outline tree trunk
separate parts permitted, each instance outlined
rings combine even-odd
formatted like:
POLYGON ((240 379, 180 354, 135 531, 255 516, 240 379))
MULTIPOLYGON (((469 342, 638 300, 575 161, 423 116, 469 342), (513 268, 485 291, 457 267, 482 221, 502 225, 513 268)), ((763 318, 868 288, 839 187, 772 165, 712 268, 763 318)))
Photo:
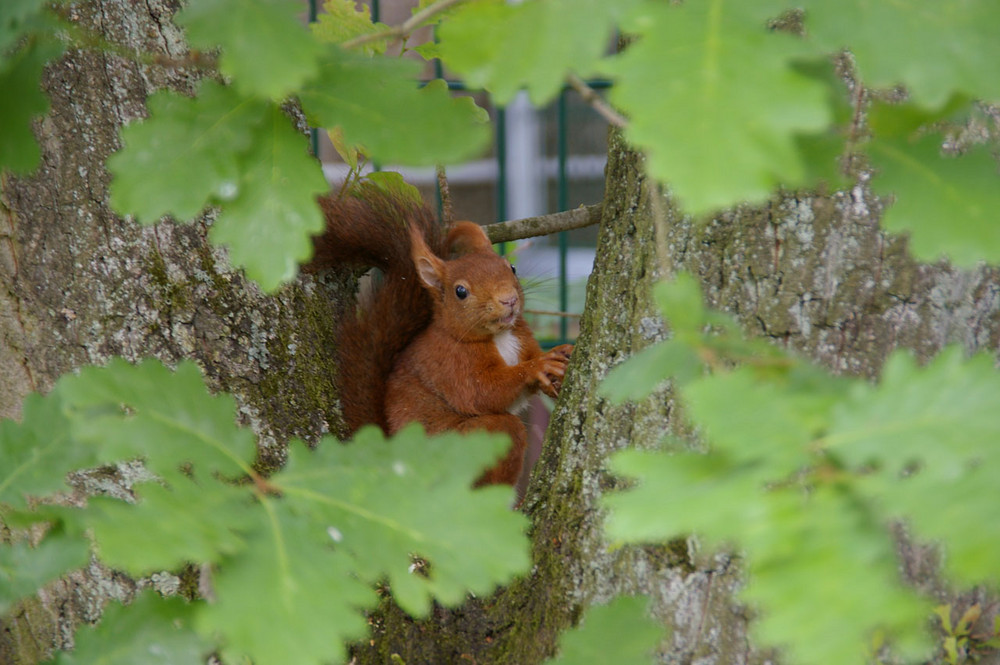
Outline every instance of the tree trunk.
MULTIPOLYGON (((655 446, 665 432, 682 429, 669 393, 664 390, 639 404, 614 406, 597 395, 598 384, 611 368, 664 335, 664 325, 650 301, 650 286, 668 273, 684 270, 697 275, 709 305, 735 314, 748 334, 766 336, 839 373, 876 377, 891 350, 902 347, 913 349, 921 359, 928 359, 948 343, 960 343, 970 351, 1000 348, 1000 272, 987 266, 964 272, 943 264, 919 265, 906 253, 906 239, 881 233, 878 223, 882 205, 863 184, 831 195, 785 193, 763 208, 738 208, 702 225, 678 215, 666 197, 655 203, 656 190, 643 178, 641 158, 630 152, 616 133, 611 135, 603 219, 579 339, 524 506, 533 523, 534 568, 531 575, 486 600, 474 600, 455 612, 442 611, 429 621, 414 623, 388 603, 380 610, 373 643, 358 652, 360 663, 383 663, 395 652, 407 663, 537 663, 553 654, 559 633, 576 622, 586 607, 620 594, 649 594, 655 613, 674 633, 661 652, 668 662, 757 663, 768 658, 748 640, 748 613, 732 600, 741 580, 738 560, 727 554, 698 551, 695 541, 678 541, 663 547, 611 547, 603 535, 598 498, 616 483, 603 469, 609 453, 627 446, 655 446), (664 216, 663 240, 657 249, 656 214, 664 216)), ((900 529, 900 550, 910 583, 943 597, 928 549, 908 542, 900 529)))
MULTIPOLYGON (((265 470, 282 464, 286 441, 293 436, 314 440, 320 433, 342 431, 335 382, 333 335, 352 279, 303 277, 274 296, 266 296, 229 266, 224 253, 205 242, 211 214, 188 226, 165 222, 148 229, 118 217, 108 208, 106 157, 118 148, 118 128, 145 115, 145 97, 163 87, 189 92, 204 73, 186 66, 187 46, 171 19, 180 4, 177 0, 97 0, 73 6, 74 19, 97 37, 113 43, 120 54, 76 49, 48 67, 42 84, 52 103, 51 112, 35 128, 43 153, 41 168, 31 177, 6 179, 0 205, 0 417, 18 417, 23 396, 32 391, 47 392, 60 375, 86 364, 102 364, 115 355, 134 361, 152 355, 171 365, 187 357, 199 362, 211 387, 235 394, 243 420, 259 434, 261 443, 258 465, 265 470), (139 53, 159 55, 154 65, 139 53)), ((176 585, 176 578, 134 581, 115 574, 96 563, 54 585, 0 621, 0 661, 4 663, 35 663, 56 648, 71 647, 76 624, 97 619, 107 599, 130 599, 138 585, 176 585)), ((81 491, 127 492, 130 466, 112 472, 80 478, 81 491)))
MULTIPOLYGON (((373 618, 373 641, 357 647, 358 662, 384 663, 396 652, 408 663, 535 663, 552 654, 557 636, 589 606, 619 593, 648 593, 654 600, 654 612, 675 630, 667 651, 680 662, 741 663, 762 660, 747 639, 747 615, 731 598, 740 581, 739 566, 726 554, 699 552, 692 543, 678 542, 665 547, 607 547, 596 499, 615 483, 602 469, 609 453, 627 446, 650 446, 677 424, 670 395, 663 392, 640 404, 614 407, 597 396, 596 387, 610 368, 666 333, 648 297, 650 285, 669 271, 688 269, 700 278, 710 304, 734 313, 750 333, 768 336, 840 372, 876 376, 889 350, 905 345, 927 358, 947 342, 995 350, 1000 342, 1000 276, 991 267, 968 271, 916 264, 905 252, 905 241, 878 231, 880 204, 863 186, 830 196, 785 194, 765 208, 735 210, 702 227, 676 215, 665 200, 666 234, 657 251, 652 187, 642 178, 641 161, 613 134, 597 263, 590 281, 581 335, 524 508, 533 520, 534 569, 531 575, 492 596, 414 624, 387 602, 373 618)), ((260 466, 279 466, 287 439, 340 431, 332 337, 352 280, 302 278, 273 297, 264 296, 204 241, 211 214, 189 226, 166 223, 144 229, 109 212, 105 160, 116 148, 118 127, 143 115, 146 95, 164 86, 188 92, 202 73, 187 67, 182 33, 170 22, 177 0, 97 0, 72 8, 81 23, 128 54, 141 51, 164 56, 154 64, 103 52, 74 51, 49 67, 44 83, 53 110, 36 128, 44 155, 37 175, 4 181, 0 217, 0 416, 17 416, 26 393, 48 390, 59 375, 89 363, 154 356, 170 364, 189 357, 201 364, 212 387, 234 393, 245 421, 261 436, 260 466)), ((0 622, 0 663, 33 664, 57 648, 70 647, 77 623, 96 620, 108 598, 129 599, 141 585, 170 589, 178 580, 168 575, 134 582, 95 563, 51 586, 0 622)), ((129 466, 114 471, 121 480, 115 491, 127 491, 129 466)))

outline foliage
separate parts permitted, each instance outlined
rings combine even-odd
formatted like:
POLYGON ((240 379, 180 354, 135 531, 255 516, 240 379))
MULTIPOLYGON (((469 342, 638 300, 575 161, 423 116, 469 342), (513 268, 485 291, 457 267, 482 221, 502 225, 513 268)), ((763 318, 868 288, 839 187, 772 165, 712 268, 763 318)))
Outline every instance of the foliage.
POLYGON ((952 622, 953 607, 949 605, 942 605, 935 608, 934 612, 939 618, 944 634, 942 645, 945 655, 945 661, 951 665, 957 665, 967 659, 976 660, 982 649, 995 649, 1000 647, 1000 617, 995 616, 993 624, 989 632, 974 632, 974 627, 982 616, 982 607, 977 602, 966 608, 956 623, 952 622))
MULTIPOLYGON (((268 291, 293 277, 323 221, 313 199, 328 187, 292 109, 329 132, 349 162, 432 164, 474 157, 489 143, 483 111, 437 82, 418 86, 421 65, 396 56, 393 48, 434 58, 504 104, 522 87, 538 103, 557 95, 567 77, 609 76, 614 84, 609 99, 627 118, 626 139, 645 154, 649 175, 666 183, 685 209, 699 216, 742 201, 762 202, 777 188, 839 184, 842 162, 870 167, 872 190, 893 201, 882 222, 889 231, 910 232, 915 256, 970 264, 1000 257, 995 146, 975 138, 981 105, 1000 103, 1000 8, 994 0, 872 2, 821 0, 470 1, 438 14, 437 3, 420 0, 438 39, 421 45, 371 18, 351 0, 326 0, 326 14, 312 30, 301 25, 296 0, 204 0, 190 3, 174 17, 195 49, 217 54, 221 81, 207 74, 192 97, 162 90, 148 97, 148 118, 121 129, 122 149, 108 161, 111 207, 148 225, 168 215, 184 222, 213 210, 212 241, 228 245, 230 259, 268 291), (608 55, 606 46, 617 33, 629 34, 622 53, 608 55)), ((260 663, 325 661, 366 628, 356 609, 375 603, 373 584, 386 580, 399 603, 414 615, 492 588, 528 566, 520 519, 502 490, 469 491, 468 484, 504 444, 492 439, 425 438, 411 430, 388 442, 369 432, 344 449, 325 439, 314 453, 293 445, 287 469, 266 480, 252 471, 253 436, 235 426, 232 398, 208 395, 193 364, 171 372, 151 361, 132 368, 117 362, 62 379, 50 396, 26 399, 22 423, 0 422, 0 516, 10 531, 0 549, 0 611, 87 558, 91 541, 102 561, 139 575, 196 562, 212 569, 217 602, 166 600, 147 594, 81 638, 63 662, 135 662, 141 653, 180 663, 213 649, 260 663), (159 480, 135 486, 135 504, 94 497, 80 510, 38 505, 37 498, 64 491, 67 472, 140 456, 159 480), (142 544, 132 535, 152 520, 159 526, 142 544)), ((856 661, 881 634, 913 653, 927 605, 899 586, 886 520, 906 517, 918 535, 947 542, 947 572, 960 583, 996 582, 997 508, 986 500, 995 470, 997 375, 989 359, 950 351, 922 368, 902 353, 892 358, 879 385, 835 377, 760 342, 742 339, 732 321, 703 307, 691 277, 655 292, 673 334, 612 373, 601 390, 616 400, 639 399, 668 379, 677 387, 709 453, 628 451, 614 458, 612 469, 637 481, 635 488, 608 499, 610 535, 624 541, 650 541, 696 532, 709 547, 733 543, 746 553, 750 579, 743 597, 763 610, 757 633, 804 662, 856 661)), ((49 109, 41 84, 45 65, 69 48, 107 47, 57 1, 3 0, 0 11, 0 173, 29 174, 41 159, 31 128, 49 109)), ((596 611, 580 634, 566 637, 563 658, 637 620, 635 600, 596 611)), ((413 192, 391 175, 378 175, 376 184, 409 197, 413 192)), ((157 57, 114 51, 112 56, 157 65, 157 57)), ((961 621, 950 632, 956 651, 966 636, 961 621)))
POLYGON ((709 451, 704 454, 685 450, 687 444, 673 441, 665 451, 624 451, 611 458, 611 470, 639 482, 634 488, 606 498, 608 534, 617 541, 651 542, 697 533, 706 547, 735 546, 745 553, 749 581, 741 596, 762 611, 755 631, 764 642, 786 646, 795 663, 860 662, 873 639, 889 638, 906 655, 924 646, 923 624, 930 606, 899 583, 894 545, 885 526, 892 519, 907 519, 917 537, 947 543, 946 573, 964 584, 996 583, 1000 573, 992 560, 1000 542, 1000 520, 991 489, 1000 461, 992 448, 1000 430, 994 407, 1000 402, 1000 376, 986 354, 965 358, 959 349, 949 349, 921 369, 905 351, 892 355, 878 384, 829 375, 806 362, 759 342, 741 340, 733 322, 703 308, 694 278, 685 275, 657 287, 657 300, 674 334, 615 369, 600 390, 616 401, 642 398, 671 375, 687 413, 709 451), (969 529, 967 515, 977 515, 977 527, 969 529))
MULTIPOLYGON (((302 28, 294 0, 208 0, 188 5, 176 17, 192 45, 205 50, 220 48, 219 68, 231 83, 222 97, 214 85, 203 85, 198 100, 169 99, 167 92, 151 97, 146 129, 124 128, 124 149, 112 162, 114 208, 151 224, 167 213, 185 221, 209 205, 220 207, 229 229, 212 236, 230 247, 230 258, 269 291, 294 276, 294 265, 308 258, 309 236, 321 227, 311 196, 326 188, 303 135, 275 126, 278 105, 295 95, 312 124, 339 131, 346 152, 359 147, 378 163, 430 164, 460 160, 481 152, 488 138, 481 114, 468 100, 452 100, 443 85, 418 90, 419 64, 391 54, 394 39, 403 40, 405 52, 438 58, 473 86, 483 86, 503 105, 522 87, 540 104, 557 94, 567 76, 607 75, 615 81, 609 98, 629 118, 625 136, 647 155, 649 173, 665 182, 687 210, 699 215, 743 201, 762 202, 777 188, 814 186, 821 180, 839 185, 838 164, 847 153, 865 152, 876 170, 875 189, 897 200, 885 220, 888 229, 911 232, 915 254, 929 260, 942 255, 965 265, 1000 257, 1000 240, 996 233, 996 165, 988 150, 972 145, 961 159, 941 154, 941 146, 975 109, 970 100, 1000 103, 1000 70, 995 36, 1000 30, 1000 10, 992 0, 890 3, 772 0, 726 3, 721 0, 663 1, 531 0, 521 3, 481 0, 439 12, 433 2, 418 7, 437 28, 436 42, 410 44, 411 36, 371 22, 369 11, 350 0, 329 0, 313 31, 302 28), (844 114, 844 88, 822 63, 845 47, 851 51, 854 87, 882 91, 903 85, 922 122, 910 125, 911 113, 884 113, 864 131, 857 124, 865 109, 844 114), (615 31, 629 33, 630 44, 621 54, 605 55, 615 31), (257 149, 277 140, 281 156, 257 149), (941 243, 945 219, 955 230, 941 243), (263 203, 271 215, 249 214, 263 203), (158 169, 160 154, 167 155, 168 168, 158 169)), ((38 150, 26 130, 48 107, 37 86, 44 61, 59 54, 64 45, 54 37, 61 13, 36 0, 11 0, 0 12, 0 79, 11 92, 0 105, 6 130, 0 136, 0 167, 24 173, 38 163, 38 150)))
POLYGON ((559 637, 559 655, 550 661, 551 665, 601 665, 613 662, 619 665, 632 665, 647 664, 651 662, 651 655, 657 644, 663 637, 663 628, 647 616, 648 598, 640 597, 620 596, 606 605, 592 607, 587 611, 582 625, 568 631, 559 637))
POLYGON ((929 0, 901 3, 760 0, 738 3, 704 0, 681 3, 636 1, 562 10, 559 0, 518 3, 469 3, 442 26, 439 52, 446 64, 475 84, 489 88, 502 103, 523 85, 537 102, 553 97, 566 70, 583 77, 601 73, 614 79, 610 100, 629 117, 625 136, 647 155, 650 174, 664 181, 686 209, 699 215, 743 201, 763 202, 775 188, 811 186, 822 180, 839 185, 839 157, 857 150, 869 154, 882 177, 873 179, 873 186, 898 200, 886 219, 888 229, 911 231, 917 256, 933 260, 943 253, 963 265, 1000 256, 994 200, 997 180, 995 161, 986 154, 957 160, 940 154, 942 121, 956 129, 965 122, 947 102, 957 100, 968 116, 971 99, 1000 103, 995 35, 1000 28, 1000 9, 988 0, 941 3, 929 0), (855 85, 884 91, 903 84, 911 94, 909 102, 924 114, 920 126, 908 126, 901 115, 865 134, 856 124, 859 114, 843 114, 844 93, 838 80, 817 66, 845 47, 852 51, 855 85), (630 45, 619 55, 597 58, 613 25, 630 35, 630 45), (545 28, 556 21, 574 21, 574 27, 559 26, 538 43, 523 38, 545 28), (801 6, 805 12, 774 24, 767 22, 801 6), (964 214, 943 216, 941 208, 957 203, 964 214), (947 224, 955 229, 944 244, 938 243, 947 224), (530 59, 531 68, 516 67, 519 58, 530 59), (937 132, 921 140, 923 130, 933 127, 937 132))
POLYGON ((61 379, 49 396, 29 399, 22 423, 0 423, 0 517, 16 532, 33 523, 48 527, 39 545, 30 549, 24 542, 0 547, 1 610, 55 577, 87 561, 89 536, 101 561, 137 577, 163 570, 179 570, 190 562, 211 565, 215 602, 141 598, 123 621, 86 638, 68 662, 130 662, 130 655, 156 644, 166 662, 180 662, 181 654, 218 649, 234 658, 251 657, 255 663, 324 662, 344 654, 344 644, 365 634, 366 622, 359 610, 377 603, 376 583, 386 584, 399 604, 415 616, 427 615, 433 603, 460 604, 469 593, 484 594, 529 567, 523 517, 510 509, 510 488, 471 489, 472 481, 507 448, 504 438, 493 435, 425 437, 416 426, 387 441, 374 429, 362 430, 350 446, 325 438, 313 452, 294 442, 285 468, 270 478, 259 477, 250 467, 255 450, 253 434, 235 425, 236 407, 231 396, 209 394, 194 363, 184 362, 174 372, 152 359, 133 366, 117 359, 104 368, 89 367, 61 379), (141 457, 151 477, 133 488, 135 502, 92 496, 84 508, 33 507, 29 497, 56 491, 65 472, 76 467, 141 457), (175 616, 186 628, 152 625, 175 616), (108 651, 108 635, 114 635, 114 650, 108 651), (296 631, 274 630, 294 623, 296 631))

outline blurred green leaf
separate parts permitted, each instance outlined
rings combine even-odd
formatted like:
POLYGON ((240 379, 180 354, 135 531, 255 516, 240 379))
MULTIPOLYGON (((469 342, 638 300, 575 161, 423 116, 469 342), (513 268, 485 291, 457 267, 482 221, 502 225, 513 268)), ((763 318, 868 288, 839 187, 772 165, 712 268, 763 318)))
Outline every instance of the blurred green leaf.
POLYGON ((114 359, 105 367, 84 367, 77 376, 66 376, 60 382, 59 393, 72 424, 72 433, 77 445, 102 446, 102 456, 117 459, 142 457, 151 471, 168 480, 193 478, 208 481, 218 475, 234 478, 247 472, 256 450, 253 433, 236 425, 236 404, 228 394, 211 395, 205 386, 199 368, 191 361, 181 362, 175 370, 170 370, 157 360, 151 358, 133 366, 121 359, 114 359))
MULTIPOLYGON (((388 26, 382 23, 372 23, 369 5, 357 5, 354 0, 325 0, 322 6, 324 11, 317 16, 317 21, 310 26, 319 40, 323 42, 338 44, 357 37, 381 32, 387 30, 388 26)), ((384 53, 387 41, 383 39, 364 44, 365 51, 371 53, 384 53)))
POLYGON ((265 291, 271 292, 298 274, 298 266, 308 260, 312 251, 312 236, 325 229, 325 222, 315 198, 330 189, 317 160, 309 154, 308 139, 291 125, 288 117, 276 106, 271 106, 248 153, 241 157, 241 177, 236 198, 224 204, 210 231, 211 242, 227 245, 232 262, 244 267, 248 277, 258 282, 265 291))
POLYGON ((779 380, 760 381, 754 368, 744 367, 728 373, 718 373, 697 379, 684 388, 683 399, 693 420, 701 425, 707 440, 736 464, 762 463, 768 474, 767 480, 777 481, 811 463, 808 445, 829 427, 831 411, 840 395, 836 390, 807 390, 792 376, 779 380))
POLYGON ((219 636, 223 646, 222 652, 227 662, 243 662, 249 657, 255 665, 316 664, 345 659, 347 644, 364 636, 369 626, 359 608, 370 607, 377 601, 373 587, 358 579, 354 570, 356 565, 336 549, 325 525, 313 518, 297 514, 284 503, 264 498, 264 512, 244 555, 221 563, 214 584, 217 601, 200 609, 195 625, 202 634, 219 636))
POLYGON ((112 602, 105 610, 101 622, 95 626, 82 628, 75 636, 75 645, 72 651, 57 653, 53 662, 57 665, 187 665, 205 662, 214 647, 210 642, 198 636, 191 628, 191 615, 199 605, 191 605, 178 598, 161 598, 151 591, 142 592, 127 606, 112 602))
POLYGON ((188 40, 192 47, 209 51, 221 45, 220 72, 232 78, 233 86, 243 94, 279 101, 296 90, 315 73, 322 46, 297 17, 304 9, 302 3, 291 0, 199 0, 188 4, 174 16, 175 23, 186 29, 188 40))
POLYGON ((83 522, 91 529, 98 546, 98 554, 103 562, 137 577, 163 570, 177 570, 189 562, 216 563, 225 555, 235 554, 246 547, 247 534, 252 527, 252 495, 246 488, 231 487, 214 480, 206 480, 197 486, 185 480, 180 480, 167 487, 156 484, 145 484, 136 490, 137 503, 132 505, 113 498, 91 497, 83 522))
POLYGON ((193 98, 166 91, 155 92, 147 100, 150 116, 146 121, 133 123, 122 129, 121 136, 124 148, 108 159, 108 168, 114 177, 110 186, 111 204, 119 213, 135 215, 141 223, 152 224, 167 214, 181 221, 190 220, 210 203, 230 200, 239 194, 241 185, 239 155, 263 139, 258 129, 265 117, 265 104, 242 97, 232 88, 207 80, 200 87, 198 96, 193 98))
POLYGON ((631 12, 623 28, 638 38, 606 65, 616 81, 609 98, 630 118, 625 137, 647 154, 649 173, 667 184, 686 210, 699 215, 743 201, 764 201, 778 185, 793 187, 806 183, 807 169, 797 141, 798 137, 826 131, 832 120, 826 84, 796 67, 796 62, 820 56, 806 42, 786 33, 767 30, 765 23, 748 20, 746 8, 739 5, 705 1, 684 3, 644 2, 631 12))
POLYGON ((421 69, 416 62, 399 58, 361 56, 331 48, 322 63, 319 76, 306 84, 300 94, 303 109, 313 124, 327 128, 341 127, 346 142, 360 145, 377 162, 411 165, 426 165, 454 162, 474 156, 486 148, 490 133, 482 112, 469 97, 453 98, 443 81, 433 81, 421 89, 416 83, 421 69))
POLYGON ((496 0, 465 4, 440 26, 438 53, 447 66, 460 74, 470 87, 488 89, 498 106, 508 104, 520 88, 525 87, 533 103, 540 105, 547 103, 562 89, 567 74, 590 75, 599 59, 605 54, 613 36, 615 20, 638 0, 534 0, 515 4, 496 0))
POLYGON ((751 627, 763 643, 781 646, 789 651, 792 663, 862 662, 869 636, 876 629, 884 630, 908 653, 928 645, 922 640, 922 620, 929 608, 899 582, 894 548, 883 525, 874 519, 863 503, 839 489, 823 486, 804 494, 796 485, 768 490, 752 467, 736 464, 723 454, 698 455, 624 450, 611 458, 612 471, 639 480, 638 487, 604 498, 609 515, 606 527, 610 538, 620 542, 659 542, 696 533, 710 549, 726 544, 745 550, 748 583, 740 597, 760 608, 760 619, 751 627))
POLYGON ((598 389, 600 394, 616 403, 641 400, 648 396, 670 377, 682 383, 693 380, 704 370, 693 346, 675 337, 657 343, 640 351, 621 364, 613 368, 601 383, 598 389))
POLYGON ((26 496, 41 497, 68 488, 64 478, 69 472, 98 462, 98 454, 90 447, 75 445, 70 436, 69 423, 57 399, 45 399, 36 394, 30 394, 24 400, 20 424, 8 419, 0 420, 0 512, 5 504, 15 508, 26 508, 28 504, 25 500, 26 496))
POLYGON ((980 354, 966 361, 960 348, 950 348, 921 369, 906 352, 898 352, 889 359, 878 386, 859 385, 838 411, 828 439, 829 449, 851 466, 869 471, 862 477, 863 487, 875 505, 890 517, 905 517, 921 537, 944 541, 946 550, 945 571, 967 585, 1000 580, 994 556, 1000 545, 1000 507, 987 487, 992 487, 1000 462, 995 443, 1000 437, 1000 418, 996 415, 1000 398, 1000 377, 989 354, 980 354))
MULTIPOLYGON (((941 151, 943 140, 940 135, 932 134, 913 139, 907 136, 894 137, 876 134, 866 146, 877 175, 872 180, 872 188, 882 196, 894 195, 895 199, 882 216, 885 229, 895 233, 909 231, 909 246, 916 259, 932 262, 945 257, 956 265, 972 266, 979 261, 997 262, 1000 258, 1000 174, 995 158, 986 145, 973 146, 960 156, 944 156, 941 151)), ((882 109, 883 115, 896 109, 882 109)))
POLYGON ((699 334, 706 323, 706 309, 704 305, 701 290, 697 280, 690 272, 680 272, 671 280, 664 280, 654 285, 653 290, 653 298, 669 325, 675 332, 687 334, 699 334))
POLYGON ((0 67, 2 67, 5 52, 17 43, 33 24, 33 20, 46 4, 46 0, 7 0, 0 5, 0 67))
MULTIPOLYGON (((49 43, 35 43, 21 48, 11 55, 4 57, 0 48, 0 89, 3 93, 0 97, 0 170, 9 169, 16 173, 27 173, 39 166, 40 150, 35 140, 32 125, 32 120, 45 114, 49 108, 49 100, 41 88, 41 77, 45 63, 61 54, 61 48, 49 43)), ((0 42, 2 42, 4 21, 16 23, 16 17, 5 17, 0 13, 0 42)), ((0 9, 1 12, 8 12, 12 9, 0 9)), ((19 5, 15 1, 15 10, 19 5)))
POLYGON ((10 543, 0 543, 0 615, 5 614, 15 601, 33 594, 44 585, 70 571, 85 566, 89 561, 89 547, 87 541, 81 537, 69 536, 60 529, 56 528, 49 531, 35 548, 24 542, 10 543))
POLYGON ((369 173, 365 177, 366 181, 372 183, 375 187, 399 200, 407 200, 415 204, 423 205, 423 200, 418 189, 404 180, 402 175, 396 172, 388 171, 378 171, 369 173))
POLYGON ((866 86, 881 88, 904 85, 914 101, 924 107, 939 108, 957 91, 970 97, 993 102, 1000 101, 1000 42, 995 38, 1000 32, 1000 6, 993 0, 960 0, 956 2, 942 2, 938 0, 910 0, 899 2, 805 0, 800 3, 806 10, 806 29, 810 38, 829 51, 850 50, 861 79, 866 86))
POLYGON ((593 606, 587 609, 581 625, 563 633, 559 639, 559 656, 546 662, 552 665, 606 665, 611 662, 620 665, 649 665, 654 662, 653 655, 665 632, 664 628, 648 616, 649 599, 644 597, 619 596, 606 605, 593 606))

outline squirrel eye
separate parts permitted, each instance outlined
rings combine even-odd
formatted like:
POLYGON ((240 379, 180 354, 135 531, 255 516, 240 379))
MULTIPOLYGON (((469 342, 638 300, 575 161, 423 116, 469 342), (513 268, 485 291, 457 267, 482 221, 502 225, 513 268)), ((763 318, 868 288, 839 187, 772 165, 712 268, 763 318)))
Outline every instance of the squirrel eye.
POLYGON ((517 273, 516 267, 512 264, 510 266, 513 274, 516 275, 517 273))
POLYGON ((468 289, 463 285, 458 285, 455 289, 455 293, 458 299, 463 300, 468 296, 468 289))

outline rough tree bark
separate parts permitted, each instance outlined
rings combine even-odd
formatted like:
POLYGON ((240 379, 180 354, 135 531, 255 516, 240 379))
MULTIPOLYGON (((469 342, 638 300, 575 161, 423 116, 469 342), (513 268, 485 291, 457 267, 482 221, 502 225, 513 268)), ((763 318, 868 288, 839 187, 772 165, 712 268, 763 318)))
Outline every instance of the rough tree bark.
MULTIPOLYGON (((235 394, 243 421, 261 436, 260 467, 270 469, 282 463, 284 444, 291 436, 314 440, 320 433, 341 431, 332 359, 333 333, 352 280, 304 276, 271 298, 230 267, 223 253, 205 242, 210 215, 187 226, 168 222, 146 229, 114 215, 108 207, 106 157, 118 147, 117 131, 124 124, 144 116, 146 96, 165 87, 188 93, 204 72, 189 66, 183 34, 170 20, 180 4, 177 0, 97 0, 67 5, 72 18, 97 37, 114 45, 115 54, 100 50, 74 50, 48 68, 42 85, 51 98, 52 110, 35 128, 44 156, 36 175, 4 181, 0 216, 0 417, 18 417, 23 396, 32 391, 47 391, 60 375, 86 364, 102 364, 115 355, 133 360, 152 355, 171 365, 187 357, 199 362, 212 388, 235 394)), ((72 646, 74 625, 97 618, 108 598, 128 600, 139 585, 176 586, 177 579, 130 581, 96 563, 43 591, 42 595, 0 621, 0 663, 34 663, 54 649, 72 646)), ((119 492, 128 487, 129 466, 105 474, 80 478, 81 490, 119 492)))
MULTIPOLYGON (((676 424, 669 394, 660 394, 641 404, 613 407, 597 397, 595 388, 610 368, 666 333, 648 298, 649 286, 667 271, 687 269, 699 276, 710 304, 736 314, 747 330, 791 347, 837 371, 876 376, 889 350, 905 345, 927 358, 947 342, 995 350, 1000 344, 1000 276, 992 267, 968 271, 916 264, 906 253, 904 241, 878 231, 880 204, 864 186, 830 195, 786 193, 764 208, 734 210, 702 228, 668 210, 663 260, 657 256, 651 188, 643 178, 640 160, 612 135, 599 246, 579 342, 524 508, 532 519, 535 566, 531 575, 492 596, 414 624, 387 602, 373 618, 373 641, 357 648, 358 662, 384 663, 396 652, 408 663, 536 663, 552 653, 556 637, 589 605, 619 593, 650 593, 656 614, 675 631, 664 651, 672 662, 743 663, 762 660, 747 639, 747 614, 730 600, 740 581, 738 564, 725 554, 700 552, 684 541, 665 547, 607 549, 596 499, 615 482, 601 469, 610 452, 629 445, 651 445, 676 424)), ((153 355, 169 363, 192 357, 203 367, 212 387, 234 393, 244 419, 262 436, 261 465, 280 465, 285 440, 339 430, 331 337, 351 280, 321 282, 305 276, 273 297, 264 296, 204 242, 208 217, 189 227, 165 223, 148 230, 114 216, 107 207, 106 157, 117 147, 117 128, 144 114, 144 97, 163 86, 187 91, 202 74, 185 66, 186 46, 170 20, 178 0, 107 0, 71 5, 79 21, 122 49, 121 55, 75 50, 48 69, 44 85, 52 100, 52 111, 36 128, 45 155, 38 175, 4 182, 0 219, 0 416, 17 416, 25 393, 47 390, 63 372, 117 355, 132 359, 153 355), (144 64, 124 54, 141 51, 165 56, 161 62, 144 64)), ((75 624, 96 619, 108 598, 129 599, 140 584, 170 588, 177 579, 128 580, 94 562, 0 620, 0 663, 28 664, 72 643, 75 624)), ((914 575, 925 570, 916 555, 907 563, 914 575)), ((128 466, 114 472, 127 484, 128 466)))

